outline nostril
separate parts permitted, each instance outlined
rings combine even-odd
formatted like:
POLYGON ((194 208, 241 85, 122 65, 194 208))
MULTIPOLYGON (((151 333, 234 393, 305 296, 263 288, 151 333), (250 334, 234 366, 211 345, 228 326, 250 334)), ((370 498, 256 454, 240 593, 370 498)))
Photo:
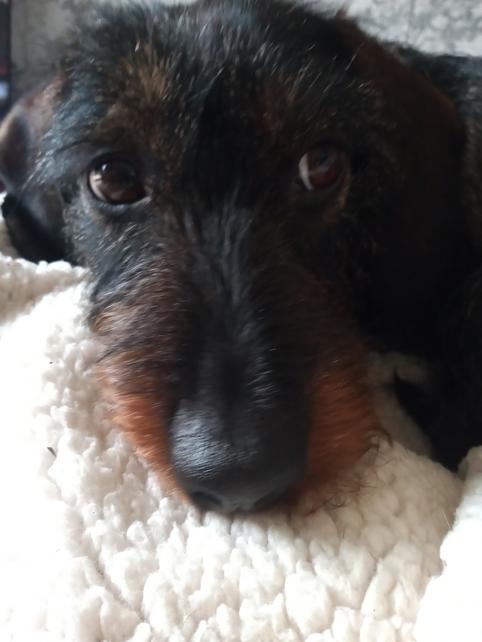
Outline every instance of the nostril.
POLYGON ((193 503, 197 506, 203 510, 218 510, 218 511, 222 509, 222 502, 214 496, 210 494, 199 491, 195 491, 190 493, 189 495, 193 503))
POLYGON ((258 499, 251 497, 245 497, 241 494, 234 494, 234 496, 220 497, 201 491, 195 491, 188 493, 191 500, 200 510, 211 510, 226 513, 230 513, 238 511, 245 512, 260 510, 269 507, 286 494, 286 489, 283 491, 278 490, 265 495, 258 499))

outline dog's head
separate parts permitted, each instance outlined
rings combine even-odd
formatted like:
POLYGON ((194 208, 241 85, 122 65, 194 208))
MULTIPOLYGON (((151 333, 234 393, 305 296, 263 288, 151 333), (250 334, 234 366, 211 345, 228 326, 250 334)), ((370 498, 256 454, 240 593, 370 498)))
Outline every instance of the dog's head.
POLYGON ((453 260, 446 236, 455 199, 462 132, 451 104, 419 74, 407 68, 342 17, 327 18, 277 0, 202 0, 188 7, 166 7, 156 3, 103 8, 73 36, 52 82, 20 103, 0 131, 0 170, 10 192, 6 214, 12 230, 20 220, 19 245, 25 229, 34 230, 22 245, 35 257, 46 241, 51 255, 62 254, 89 267, 93 276, 92 325, 106 346, 100 365, 102 382, 118 423, 152 465, 201 506, 230 510, 261 506, 308 479, 331 481, 359 458, 379 430, 364 376, 364 348, 359 336, 362 319, 370 330, 392 332, 387 319, 399 319, 407 333, 440 289, 453 260), (441 233, 435 244, 432 240, 434 225, 441 233))

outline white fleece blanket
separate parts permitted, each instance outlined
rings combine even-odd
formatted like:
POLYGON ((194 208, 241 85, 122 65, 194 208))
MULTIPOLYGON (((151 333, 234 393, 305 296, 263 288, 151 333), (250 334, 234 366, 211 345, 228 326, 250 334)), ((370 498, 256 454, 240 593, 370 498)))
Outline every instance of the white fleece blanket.
MULTIPOLYGON (((467 462, 465 483, 426 458, 398 446, 382 448, 376 457, 361 463, 356 473, 363 479, 363 490, 338 509, 323 509, 314 493, 288 514, 272 511, 264 515, 230 518, 211 513, 203 514, 165 495, 155 478, 105 418, 92 371, 97 349, 85 325, 85 273, 64 263, 35 265, 14 257, 0 223, 0 488, 2 520, 0 530, 0 641, 137 642, 302 642, 480 642, 482 635, 482 450, 473 451, 467 462)), ((390 428, 406 434, 410 425, 392 399, 379 388, 379 410, 390 428)), ((377 381, 384 383, 390 376, 392 361, 375 367, 377 381)))

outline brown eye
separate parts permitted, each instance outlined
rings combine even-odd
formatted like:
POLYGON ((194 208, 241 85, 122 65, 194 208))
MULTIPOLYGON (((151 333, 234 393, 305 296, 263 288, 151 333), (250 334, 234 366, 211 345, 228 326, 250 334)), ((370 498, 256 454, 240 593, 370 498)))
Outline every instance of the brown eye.
POLYGON ((138 201, 145 197, 145 189, 137 169, 131 162, 119 159, 102 160, 91 168, 88 178, 88 184, 93 194, 100 200, 115 205, 130 204, 138 201))
POLYGON ((299 173, 299 177, 304 188, 309 191, 322 190, 326 190, 336 185, 347 169, 348 161, 346 154, 340 150, 333 147, 325 146, 320 146, 305 154, 301 159, 298 167, 299 173))

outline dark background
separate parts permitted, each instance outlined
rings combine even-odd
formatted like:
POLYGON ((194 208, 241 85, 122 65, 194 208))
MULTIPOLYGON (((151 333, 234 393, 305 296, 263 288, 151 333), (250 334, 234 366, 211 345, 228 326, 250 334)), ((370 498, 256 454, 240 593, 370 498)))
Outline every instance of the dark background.
POLYGON ((8 106, 10 94, 10 55, 9 51, 10 47, 10 37, 9 33, 10 29, 10 10, 9 3, 4 0, 0 0, 0 119, 2 118, 8 106))

